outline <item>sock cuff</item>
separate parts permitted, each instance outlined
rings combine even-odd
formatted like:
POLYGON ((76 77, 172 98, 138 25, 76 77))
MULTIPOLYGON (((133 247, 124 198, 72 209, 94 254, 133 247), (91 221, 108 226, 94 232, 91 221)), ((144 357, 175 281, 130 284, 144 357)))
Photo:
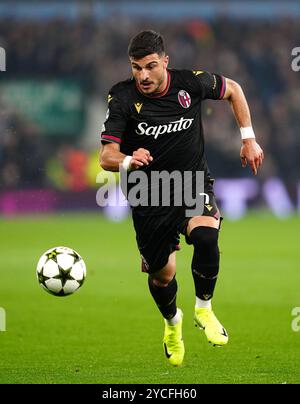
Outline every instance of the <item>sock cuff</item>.
POLYGON ((200 235, 215 235, 219 233, 219 229, 213 227, 207 226, 196 226, 190 233, 189 238, 193 239, 200 235))

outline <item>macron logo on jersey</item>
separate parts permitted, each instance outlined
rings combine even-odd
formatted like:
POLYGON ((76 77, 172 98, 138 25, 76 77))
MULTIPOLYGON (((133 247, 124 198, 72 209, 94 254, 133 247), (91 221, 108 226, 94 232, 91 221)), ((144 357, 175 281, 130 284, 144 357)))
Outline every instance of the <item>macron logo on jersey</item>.
POLYGON ((170 122, 169 124, 160 125, 154 126, 150 126, 145 122, 143 122, 139 123, 138 128, 135 132, 139 135, 154 136, 155 140, 160 134, 179 132, 183 130, 187 130, 192 124, 194 120, 194 118, 188 119, 184 119, 183 117, 179 120, 170 122))

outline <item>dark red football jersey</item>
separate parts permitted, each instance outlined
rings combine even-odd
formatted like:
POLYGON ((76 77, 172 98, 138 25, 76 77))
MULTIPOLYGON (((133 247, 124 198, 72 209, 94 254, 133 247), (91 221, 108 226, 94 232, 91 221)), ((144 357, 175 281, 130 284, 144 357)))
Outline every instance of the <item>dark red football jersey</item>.
POLYGON ((205 71, 197 71, 168 69, 168 83, 166 88, 162 93, 151 96, 146 96, 140 92, 133 78, 114 85, 109 92, 107 117, 104 123, 101 138, 102 143, 112 142, 120 144, 120 152, 130 156, 134 151, 141 147, 149 150, 153 158, 153 162, 140 169, 149 174, 152 170, 182 171, 204 171, 209 178, 209 172, 204 153, 204 140, 201 116, 201 104, 203 100, 208 99, 218 100, 223 98, 225 91, 225 78, 219 75, 205 71))

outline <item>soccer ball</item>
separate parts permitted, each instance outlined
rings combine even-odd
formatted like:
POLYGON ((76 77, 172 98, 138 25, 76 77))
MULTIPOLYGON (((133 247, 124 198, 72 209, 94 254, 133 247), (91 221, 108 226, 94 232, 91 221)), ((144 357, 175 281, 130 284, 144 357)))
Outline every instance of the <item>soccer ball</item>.
POLYGON ((71 248, 61 246, 53 248, 45 252, 41 257, 38 263, 36 272, 37 272, 38 281, 43 289, 56 296, 64 296, 72 294, 82 286, 86 276, 86 266, 81 256, 71 248))

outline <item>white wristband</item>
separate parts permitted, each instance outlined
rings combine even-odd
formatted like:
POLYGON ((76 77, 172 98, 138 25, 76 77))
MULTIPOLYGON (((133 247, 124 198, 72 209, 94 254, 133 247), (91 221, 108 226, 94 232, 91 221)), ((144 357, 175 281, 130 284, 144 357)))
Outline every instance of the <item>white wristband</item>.
POLYGON ((129 170, 130 163, 133 157, 131 156, 126 156, 123 161, 122 163, 122 167, 127 171, 129 170))
POLYGON ((252 127, 242 127, 240 128, 241 136, 242 140, 251 138, 255 138, 255 135, 252 127))

